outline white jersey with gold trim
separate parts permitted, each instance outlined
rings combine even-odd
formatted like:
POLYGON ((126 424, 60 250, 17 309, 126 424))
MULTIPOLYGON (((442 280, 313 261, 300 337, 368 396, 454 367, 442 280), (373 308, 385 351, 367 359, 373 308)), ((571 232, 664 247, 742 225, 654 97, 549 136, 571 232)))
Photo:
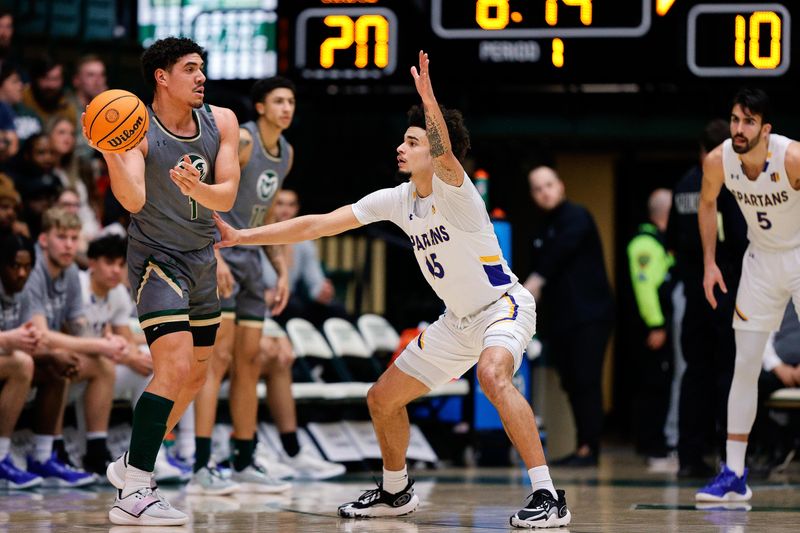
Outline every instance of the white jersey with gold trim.
POLYGON ((800 192, 793 189, 787 175, 784 163, 786 150, 793 140, 777 134, 770 134, 768 138, 768 154, 763 170, 755 180, 748 179, 743 170, 740 157, 733 149, 731 139, 726 140, 722 146, 722 158, 725 184, 735 197, 748 225, 748 238, 751 244, 758 248, 774 251, 786 250, 800 247, 800 192))
POLYGON ((352 207, 355 217, 363 224, 384 220, 392 221, 409 236, 419 266, 425 278, 450 311, 459 318, 472 315, 501 298, 518 280, 505 261, 483 201, 466 173, 461 187, 448 185, 433 175, 433 193, 424 198, 418 197, 415 187, 410 181, 394 188, 380 190, 364 197, 352 207))

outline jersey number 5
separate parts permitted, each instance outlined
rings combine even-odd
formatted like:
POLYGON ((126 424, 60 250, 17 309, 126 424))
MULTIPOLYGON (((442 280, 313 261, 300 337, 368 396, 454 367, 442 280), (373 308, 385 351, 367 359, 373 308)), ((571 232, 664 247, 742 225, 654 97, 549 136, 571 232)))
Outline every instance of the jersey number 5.
POLYGON ((445 274, 443 266, 438 262, 436 260, 436 253, 432 253, 430 256, 430 260, 426 255, 425 261, 429 271, 435 277, 439 278, 443 278, 445 274))
POLYGON ((772 225, 771 221, 767 217, 767 212, 757 212, 757 218, 759 226, 763 229, 767 230, 771 229, 772 225))

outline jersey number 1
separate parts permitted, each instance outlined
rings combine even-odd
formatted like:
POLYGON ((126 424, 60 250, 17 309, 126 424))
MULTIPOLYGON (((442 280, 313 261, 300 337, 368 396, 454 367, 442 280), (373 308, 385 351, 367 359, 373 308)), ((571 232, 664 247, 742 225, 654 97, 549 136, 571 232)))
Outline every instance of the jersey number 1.
POLYGON ((198 217, 198 205, 196 201, 192 198, 188 197, 190 208, 190 220, 196 220, 198 217))

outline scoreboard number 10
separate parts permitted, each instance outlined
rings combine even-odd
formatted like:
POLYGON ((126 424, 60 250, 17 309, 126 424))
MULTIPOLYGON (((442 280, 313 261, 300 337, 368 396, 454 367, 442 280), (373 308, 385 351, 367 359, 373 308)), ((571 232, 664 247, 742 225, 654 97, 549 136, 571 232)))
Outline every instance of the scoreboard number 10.
POLYGON ((782 33, 780 17, 773 11, 756 11, 749 16, 749 28, 750 40, 749 47, 745 45, 746 31, 747 24, 743 15, 736 15, 735 22, 735 44, 734 53, 736 65, 745 66, 745 49, 749 48, 749 61, 751 65, 757 69, 774 69, 781 63, 781 39, 782 33), (770 37, 769 56, 762 56, 760 51, 761 43, 761 24, 769 26, 770 37))

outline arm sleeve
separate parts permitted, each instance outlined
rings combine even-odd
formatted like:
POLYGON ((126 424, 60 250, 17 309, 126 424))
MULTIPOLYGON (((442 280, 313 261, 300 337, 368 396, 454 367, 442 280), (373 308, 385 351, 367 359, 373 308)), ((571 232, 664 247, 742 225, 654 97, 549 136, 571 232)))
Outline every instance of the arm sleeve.
POLYGON ((124 286, 120 285, 112 290, 109 296, 112 310, 112 315, 110 319, 111 326, 128 326, 133 304, 132 300, 124 286))
POLYGON ((641 235, 634 238, 628 246, 628 256, 633 290, 639 314, 649 328, 659 328, 664 326, 665 320, 659 298, 658 290, 663 280, 663 269, 659 262, 663 261, 664 251, 660 244, 654 239, 645 235, 641 235))
MULTIPOLYGON (((276 272, 270 261, 266 258, 266 254, 262 253, 260 255, 260 259, 262 267, 263 280, 268 288, 275 288, 277 284, 278 277, 276 272)), ((293 290, 293 286, 289 289, 293 290)))
POLYGON ((85 313, 78 267, 73 264, 67 270, 66 275, 67 289, 66 293, 67 301, 67 307, 65 315, 66 322, 73 322, 84 317, 85 313))
POLYGON ((366 225, 375 222, 389 220, 400 226, 399 219, 399 214, 402 204, 402 195, 406 188, 402 185, 397 187, 378 190, 364 197, 351 206, 354 215, 361 224, 366 225))
POLYGON ((441 210, 444 217, 460 230, 468 232, 476 232, 481 230, 489 224, 490 220, 483 200, 471 180, 465 173, 461 186, 457 187, 444 182, 434 175, 432 185, 437 208, 441 210))
POLYGON ((25 286, 25 290, 29 303, 30 316, 37 315, 42 315, 47 319, 45 304, 47 294, 44 277, 38 267, 34 267, 25 286))
POLYGON ((300 268, 300 276, 308 290, 311 297, 316 298, 322 287, 325 277, 316 251, 316 247, 312 241, 306 241, 302 243, 302 254, 296 255, 295 259, 301 261, 300 268))
POLYGON ((585 244, 587 234, 593 230, 593 222, 589 213, 580 207, 567 220, 557 221, 556 238, 552 240, 552 244, 541 250, 539 255, 540 259, 533 270, 547 280, 563 269, 567 263, 580 249, 585 244))

